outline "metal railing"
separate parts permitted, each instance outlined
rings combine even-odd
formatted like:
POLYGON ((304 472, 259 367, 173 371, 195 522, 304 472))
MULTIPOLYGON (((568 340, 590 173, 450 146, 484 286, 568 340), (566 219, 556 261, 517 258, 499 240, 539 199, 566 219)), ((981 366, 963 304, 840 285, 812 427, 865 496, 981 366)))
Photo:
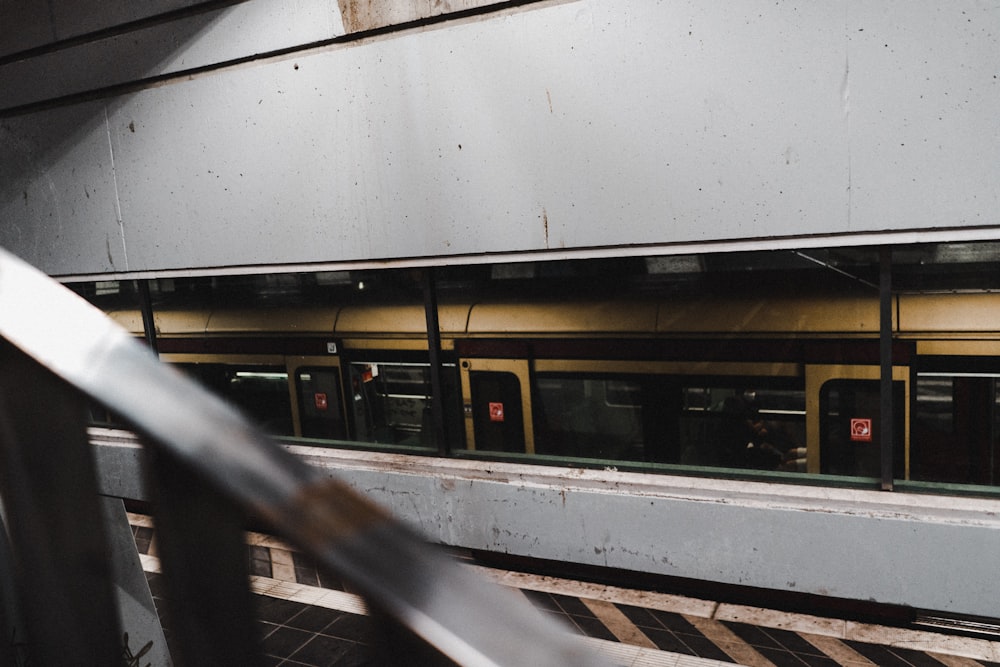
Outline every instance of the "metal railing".
POLYGON ((343 483, 327 478, 272 441, 228 405, 167 365, 82 299, 7 252, 0 250, 0 482, 6 531, 0 531, 0 627, 11 641, 0 641, 0 664, 83 665, 147 664, 151 644, 126 634, 130 624, 119 610, 124 577, 117 570, 122 550, 108 524, 115 511, 124 517, 120 499, 101 499, 86 433, 87 405, 94 399, 131 426, 144 438, 147 482, 152 494, 175 660, 185 665, 260 665, 262 654, 256 633, 243 529, 252 516, 339 576, 364 597, 383 629, 377 655, 386 664, 539 665, 598 665, 604 662, 561 626, 509 591, 484 583, 343 483))

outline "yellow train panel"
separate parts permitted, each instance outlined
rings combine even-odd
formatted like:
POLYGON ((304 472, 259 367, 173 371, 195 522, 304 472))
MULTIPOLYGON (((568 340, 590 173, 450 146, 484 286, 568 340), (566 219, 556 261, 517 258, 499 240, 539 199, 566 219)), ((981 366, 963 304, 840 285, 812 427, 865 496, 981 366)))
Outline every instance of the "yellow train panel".
POLYGON ((229 333, 234 334, 265 333, 288 334, 314 334, 332 335, 338 312, 337 307, 319 308, 298 307, 300 308, 269 308, 218 310, 212 312, 207 325, 207 334, 220 334, 229 333))
MULTIPOLYGON (((350 306, 342 308, 336 322, 335 329, 338 335, 352 335, 375 332, 390 334, 426 334, 426 314, 423 305, 399 305, 395 306, 350 306)), ((455 333, 464 331, 468 315, 469 305, 440 304, 438 310, 439 325, 442 332, 455 333)))
POLYGON ((142 335, 144 331, 144 326, 140 310, 117 310, 106 312, 106 315, 127 331, 135 335, 142 335))
POLYGON ((550 303, 526 303, 480 304, 473 306, 469 319, 468 334, 503 334, 516 333, 539 334, 589 334, 622 333, 652 334, 656 329, 657 309, 654 303, 628 302, 554 302, 550 303))
POLYGON ((195 309, 187 309, 183 310, 156 310, 154 314, 154 320, 157 336, 186 335, 204 335, 210 317, 211 311, 207 309, 203 310, 195 309))
POLYGON ((902 332, 941 334, 977 332, 1000 332, 1000 295, 991 293, 979 294, 945 294, 903 295, 899 296, 900 328, 902 332))
POLYGON ((725 334, 734 333, 817 334, 830 333, 877 334, 879 330, 879 305, 877 293, 868 298, 848 296, 849 297, 746 299, 726 299, 706 301, 680 301, 663 303, 660 307, 660 317, 657 329, 658 333, 712 333, 725 334))
POLYGON ((945 356, 985 356, 1000 357, 1000 339, 995 340, 923 340, 917 342, 917 355, 945 356))

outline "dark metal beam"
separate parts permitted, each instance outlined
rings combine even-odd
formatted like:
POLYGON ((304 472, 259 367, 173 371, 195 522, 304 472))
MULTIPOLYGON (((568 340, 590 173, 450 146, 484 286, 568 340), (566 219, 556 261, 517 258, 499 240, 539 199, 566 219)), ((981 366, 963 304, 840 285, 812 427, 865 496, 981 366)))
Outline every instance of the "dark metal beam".
POLYGON ((882 432, 880 437, 881 447, 881 486, 883 490, 892 491, 894 484, 894 452, 895 442, 894 425, 892 339, 893 328, 892 267, 892 251, 890 247, 882 247, 880 251, 879 291, 880 295, 880 419, 882 432))
POLYGON ((136 281, 137 286, 140 298, 140 306, 143 322, 145 339, 149 347, 154 353, 158 353, 158 349, 156 331, 148 279, 141 279, 136 281))
POLYGON ((449 454, 451 443, 448 442, 443 410, 444 394, 441 372, 441 340, 434 270, 430 267, 423 270, 423 288, 426 318, 429 357, 432 393, 431 404, 432 428, 439 453, 443 456, 449 454))

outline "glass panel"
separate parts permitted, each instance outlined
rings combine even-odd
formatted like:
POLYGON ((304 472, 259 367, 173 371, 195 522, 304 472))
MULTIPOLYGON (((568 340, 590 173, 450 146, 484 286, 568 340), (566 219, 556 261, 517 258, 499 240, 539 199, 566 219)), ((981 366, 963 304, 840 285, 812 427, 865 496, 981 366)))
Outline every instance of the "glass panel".
POLYGON ((911 478, 920 481, 990 485, 996 485, 1000 479, 1000 457, 996 456, 1000 443, 1000 383, 998 374, 975 372, 918 372, 916 386, 916 405, 911 435, 911 478))
POLYGON ((749 385, 709 386, 705 384, 694 386, 687 380, 682 387, 683 407, 679 424, 681 464, 778 471, 804 471, 806 455, 804 390, 798 389, 771 389, 749 385))
POLYGON ((643 437, 641 387, 637 381, 578 377, 554 377, 540 375, 536 382, 535 407, 536 453, 543 454, 618 460, 643 460, 643 437))
POLYGON ((431 392, 430 369, 428 364, 384 363, 352 362, 350 366, 351 385, 354 393, 352 404, 356 439, 361 441, 412 446, 429 446, 433 444, 433 435, 431 423, 431 392))
POLYGON ((802 387, 776 387, 770 378, 744 378, 739 380, 656 375, 619 377, 600 375, 539 373, 536 378, 534 409, 536 451, 541 454, 625 462, 651 462, 744 469, 799 471, 805 470, 805 396, 802 387))
POLYGON ((200 364, 179 364, 181 368, 192 375, 207 387, 242 409, 244 413, 271 435, 294 436, 287 372, 281 367, 255 366, 240 366, 221 364, 200 364))

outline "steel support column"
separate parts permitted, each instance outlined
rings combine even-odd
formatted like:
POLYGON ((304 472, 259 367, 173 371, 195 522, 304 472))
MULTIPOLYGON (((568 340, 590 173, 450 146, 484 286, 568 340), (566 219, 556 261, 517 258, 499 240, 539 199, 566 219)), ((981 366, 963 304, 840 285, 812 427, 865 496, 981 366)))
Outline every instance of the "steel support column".
POLYGON ((891 272, 892 264, 892 252, 890 247, 882 247, 880 251, 880 276, 879 281, 880 303, 880 412, 882 429, 881 438, 881 489, 889 491, 893 490, 894 478, 894 429, 892 359, 892 333, 893 329, 891 272))

